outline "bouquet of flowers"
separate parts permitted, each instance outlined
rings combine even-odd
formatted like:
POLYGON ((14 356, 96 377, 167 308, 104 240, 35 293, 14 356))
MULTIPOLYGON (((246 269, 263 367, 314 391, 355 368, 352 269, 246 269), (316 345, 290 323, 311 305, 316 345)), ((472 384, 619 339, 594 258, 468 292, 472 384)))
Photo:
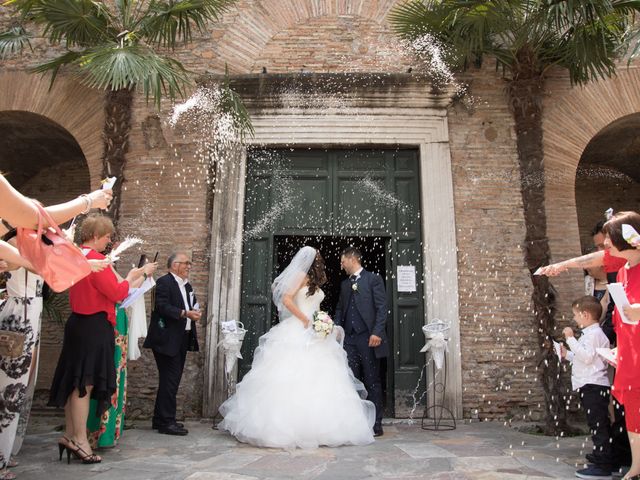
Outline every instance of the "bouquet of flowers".
POLYGON ((316 311, 313 316, 313 321, 312 326, 315 333, 324 338, 325 338, 333 331, 334 325, 333 321, 330 316, 326 312, 322 311, 316 311))

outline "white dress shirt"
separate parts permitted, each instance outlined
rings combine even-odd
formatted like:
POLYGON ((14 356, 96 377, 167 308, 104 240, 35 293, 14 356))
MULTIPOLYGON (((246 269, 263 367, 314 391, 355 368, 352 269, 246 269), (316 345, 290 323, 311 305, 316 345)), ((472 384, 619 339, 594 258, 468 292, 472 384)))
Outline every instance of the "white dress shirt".
MULTIPOLYGON (((190 310, 190 305, 188 301, 188 296, 186 291, 186 287, 185 287, 189 280, 183 279, 172 272, 171 273, 178 284, 181 294, 183 298, 185 312, 190 310)), ((187 317, 186 321, 186 325, 185 330, 187 331, 191 330, 191 319, 187 317)))
POLYGON ((355 281, 359 280, 362 270, 363 272, 363 267, 361 267, 353 274, 351 275, 355 275, 355 281))
POLYGON ((574 337, 568 337, 567 342, 570 349, 567 353, 567 360, 572 361, 572 388, 576 390, 587 384, 591 384, 603 386, 610 386, 608 374, 608 365, 602 356, 596 352, 596 348, 610 348, 610 344, 608 339, 602 330, 599 324, 593 324, 583 329, 582 334, 579 340, 574 337))

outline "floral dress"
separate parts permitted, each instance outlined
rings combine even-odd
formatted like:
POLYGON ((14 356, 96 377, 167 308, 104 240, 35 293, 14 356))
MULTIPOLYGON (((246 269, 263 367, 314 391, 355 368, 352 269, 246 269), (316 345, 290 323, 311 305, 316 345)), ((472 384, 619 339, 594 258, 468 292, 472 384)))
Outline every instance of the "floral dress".
POLYGON ((114 361, 116 368, 116 379, 117 389, 111 398, 111 405, 100 418, 96 414, 96 400, 91 399, 87 428, 89 433, 88 437, 92 448, 107 447, 114 447, 121 435, 124 424, 126 405, 126 387, 128 339, 128 321, 126 312, 118 306, 117 311, 115 333, 115 352, 114 361))
POLYGON ((22 354, 16 358, 0 357, 0 468, 5 468, 10 459, 17 433, 21 436, 19 441, 20 445, 25 432, 36 376, 34 357, 39 347, 40 326, 42 309, 42 291, 43 281, 40 277, 21 268, 12 272, 7 284, 8 299, 0 306, 0 330, 19 332, 26 335, 22 354))

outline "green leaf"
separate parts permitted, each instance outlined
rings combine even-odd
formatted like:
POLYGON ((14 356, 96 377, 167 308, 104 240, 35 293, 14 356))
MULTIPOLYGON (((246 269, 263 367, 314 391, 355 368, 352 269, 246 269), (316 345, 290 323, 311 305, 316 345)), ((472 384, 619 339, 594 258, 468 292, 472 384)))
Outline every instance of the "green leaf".
POLYGON ((167 96, 172 99, 183 95, 184 89, 190 82, 188 73, 179 61, 158 54, 146 47, 138 45, 131 45, 122 47, 113 44, 94 48, 82 55, 76 62, 80 69, 81 81, 92 88, 112 90, 142 88, 147 99, 153 97, 154 102, 159 108, 162 96, 167 96))
POLYGON ((16 26, 0 34, 0 58, 1 58, 21 52, 28 46, 32 50, 33 50, 30 42, 31 36, 22 26, 16 26))
POLYGON ((249 114, 244 105, 239 95, 231 88, 228 70, 225 66, 225 80, 220 86, 221 97, 220 102, 221 110, 230 115, 235 129, 239 134, 242 141, 247 135, 253 137, 255 133, 249 114))
POLYGON ((139 28, 146 40, 150 43, 174 49, 179 42, 186 43, 191 42, 194 28, 201 33, 205 31, 208 22, 218 21, 222 15, 237 0, 198 0, 164 1, 151 0, 147 10, 141 19, 139 28))
POLYGON ((51 72, 50 89, 51 89, 54 83, 60 68, 72 64, 78 60, 83 54, 79 52, 69 51, 64 54, 57 57, 47 62, 38 65, 29 70, 32 72, 44 74, 48 72, 51 72))

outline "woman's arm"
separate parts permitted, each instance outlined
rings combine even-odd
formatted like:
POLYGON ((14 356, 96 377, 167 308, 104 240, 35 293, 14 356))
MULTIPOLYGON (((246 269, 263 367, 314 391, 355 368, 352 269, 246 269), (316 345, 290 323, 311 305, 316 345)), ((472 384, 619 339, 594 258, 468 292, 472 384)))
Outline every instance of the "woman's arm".
MULTIPOLYGON (((36 228, 38 221, 37 209, 31 200, 20 193, 0 173, 0 216, 16 227, 36 228)), ((96 190, 86 196, 82 196, 65 203, 51 206, 45 208, 57 224, 63 223, 91 208, 107 209, 113 195, 111 190, 96 190)))
POLYGON ((132 288, 136 288, 133 284, 137 284, 138 287, 145 279, 145 273, 147 277, 153 275, 157 268, 157 262, 153 263, 146 263, 143 267, 131 269, 127 275, 126 279, 132 288))
POLYGON ((17 248, 4 241, 0 240, 0 259, 5 260, 10 266, 16 265, 20 267, 23 267, 33 272, 33 267, 29 261, 20 256, 19 252, 17 248))
POLYGON ((556 276, 563 272, 567 271, 570 269, 586 269, 603 266, 604 264, 604 259, 605 251, 599 251, 593 253, 573 258, 546 266, 541 268, 539 274, 549 276, 556 276))
POLYGON ((304 314, 296 305, 293 299, 297 292, 300 290, 307 280, 306 275, 297 286, 288 292, 283 295, 282 303, 294 316, 300 320, 305 328, 309 327, 311 320, 307 318, 304 314))

